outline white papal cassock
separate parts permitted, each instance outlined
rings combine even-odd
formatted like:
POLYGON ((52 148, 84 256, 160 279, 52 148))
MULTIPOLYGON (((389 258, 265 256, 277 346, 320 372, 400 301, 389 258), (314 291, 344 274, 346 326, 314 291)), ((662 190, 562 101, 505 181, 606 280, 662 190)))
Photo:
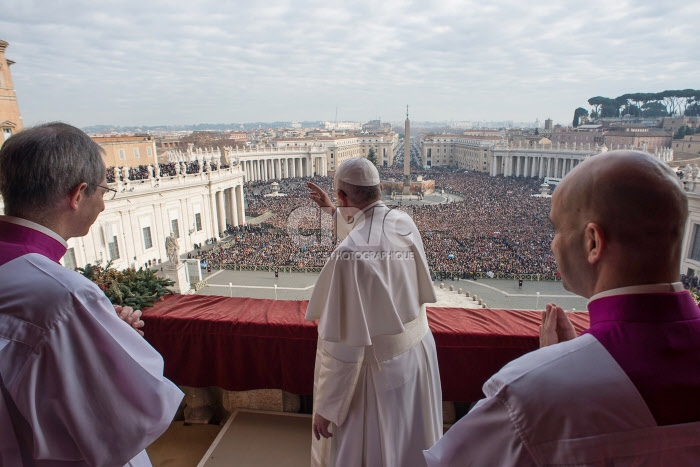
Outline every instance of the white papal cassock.
POLYGON ((420 236, 414 222, 404 213, 388 208, 378 201, 357 214, 345 225, 339 218, 339 231, 346 227, 347 236, 332 254, 319 276, 307 310, 306 320, 318 320, 319 336, 316 359, 314 389, 314 411, 332 422, 332 438, 312 441, 312 466, 402 466, 425 465, 421 451, 431 446, 441 437, 442 428, 441 390, 435 345, 425 314, 425 304, 436 301, 420 236))

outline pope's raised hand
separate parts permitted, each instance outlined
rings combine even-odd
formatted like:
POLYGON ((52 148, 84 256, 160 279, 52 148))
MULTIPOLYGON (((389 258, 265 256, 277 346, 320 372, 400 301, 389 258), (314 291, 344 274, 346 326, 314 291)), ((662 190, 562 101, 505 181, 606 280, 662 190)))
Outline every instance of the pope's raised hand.
POLYGON ((333 203, 330 197, 322 188, 315 184, 311 182, 307 182, 307 186, 311 191, 309 194, 309 198, 315 202, 325 213, 331 214, 335 211, 336 207, 333 203))

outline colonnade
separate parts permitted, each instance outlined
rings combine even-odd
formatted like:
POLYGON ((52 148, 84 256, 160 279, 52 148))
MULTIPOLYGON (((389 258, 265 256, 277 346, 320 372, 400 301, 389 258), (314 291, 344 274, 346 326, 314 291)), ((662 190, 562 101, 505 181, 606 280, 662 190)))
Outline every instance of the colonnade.
POLYGON ((321 155, 287 156, 264 157, 246 158, 241 158, 239 162, 242 166, 246 175, 246 181, 265 181, 277 179, 279 180, 288 178, 301 177, 311 177, 315 175, 326 176, 328 172, 325 152, 321 155))
POLYGON ((509 176, 537 178, 551 177, 556 178, 562 178, 578 165, 586 159, 589 155, 536 154, 532 155, 519 153, 521 154, 500 153, 495 151, 492 154, 492 158, 490 166, 490 175, 494 176, 498 175, 509 176))
POLYGON ((211 219, 212 232, 217 232, 219 237, 222 237, 226 229, 227 225, 239 226, 245 224, 245 203, 242 185, 237 185, 233 187, 218 189, 212 189, 210 202, 211 210, 210 220, 211 219))

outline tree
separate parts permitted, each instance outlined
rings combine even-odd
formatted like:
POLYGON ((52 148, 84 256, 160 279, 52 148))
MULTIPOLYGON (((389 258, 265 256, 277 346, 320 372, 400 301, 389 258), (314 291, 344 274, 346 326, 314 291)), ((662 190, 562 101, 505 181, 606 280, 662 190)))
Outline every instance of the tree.
POLYGON ((370 148, 367 158, 370 162, 372 162, 378 169, 378 161, 374 148, 370 148))
POLYGON ((642 105, 642 116, 654 118, 655 117, 667 117, 668 115, 666 108, 661 102, 655 101, 650 101, 642 105))
POLYGON ((594 112, 600 117, 618 117, 620 107, 625 103, 618 104, 618 100, 600 96, 596 96, 588 100, 589 105, 594 106, 594 112))
POLYGON ((698 101, 691 104, 686 108, 685 112, 685 116, 700 116, 700 101, 698 101))
POLYGON ((681 127, 680 127, 676 133, 674 134, 673 139, 682 139, 687 135, 693 135, 698 131, 686 125, 685 125, 681 127))
POLYGON ((581 117, 586 117, 590 114, 589 113, 585 108, 580 107, 576 109, 575 110, 573 121, 573 127, 577 127, 579 126, 581 121, 581 117))
POLYGON ((601 109, 604 102, 607 98, 601 96, 597 96, 589 99, 588 102, 593 108, 593 113, 597 115, 595 116, 600 115, 600 113, 601 109))

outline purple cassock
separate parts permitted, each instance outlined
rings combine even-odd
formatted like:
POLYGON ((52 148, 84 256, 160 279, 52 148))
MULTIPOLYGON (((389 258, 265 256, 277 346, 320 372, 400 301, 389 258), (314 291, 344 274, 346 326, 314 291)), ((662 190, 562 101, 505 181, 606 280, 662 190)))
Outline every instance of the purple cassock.
POLYGON ((0 266, 21 256, 31 253, 38 253, 58 263, 67 250, 67 246, 55 234, 47 229, 45 233, 33 228, 14 222, 20 222, 25 225, 22 219, 12 218, 12 222, 5 221, 9 218, 4 218, 0 215, 0 266))
POLYGON ((691 295, 686 291, 679 292, 632 294, 608 296, 593 300, 588 305, 591 325, 587 332, 594 336, 604 347, 625 372, 639 392, 659 425, 667 425, 691 422, 700 420, 700 339, 700 310, 691 295))

